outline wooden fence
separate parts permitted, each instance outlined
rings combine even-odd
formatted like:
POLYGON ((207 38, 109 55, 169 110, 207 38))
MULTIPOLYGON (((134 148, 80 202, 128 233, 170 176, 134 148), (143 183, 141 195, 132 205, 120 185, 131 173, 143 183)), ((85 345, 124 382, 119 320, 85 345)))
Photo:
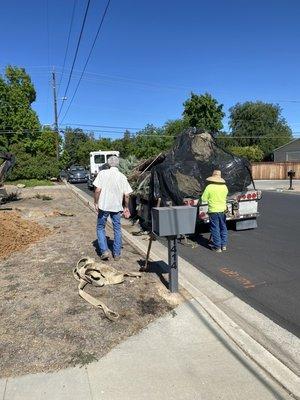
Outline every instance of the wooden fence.
POLYGON ((279 163, 273 162, 262 162, 258 163, 252 163, 252 171, 253 179, 258 180, 279 180, 288 179, 287 172, 291 170, 295 171, 295 179, 300 179, 300 162, 283 162, 279 163))

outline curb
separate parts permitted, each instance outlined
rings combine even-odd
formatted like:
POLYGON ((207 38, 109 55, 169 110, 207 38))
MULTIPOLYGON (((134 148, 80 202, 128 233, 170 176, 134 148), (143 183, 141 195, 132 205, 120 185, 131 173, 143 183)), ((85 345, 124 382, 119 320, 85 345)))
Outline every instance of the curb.
MULTIPOLYGON (((203 309, 232 341, 250 358, 284 388, 297 399, 300 399, 300 378, 279 360, 270 352, 247 333, 227 315, 187 278, 183 272, 179 271, 180 285, 184 287, 190 293, 203 309)), ((146 255, 147 246, 137 242, 134 237, 123 228, 122 233, 127 242, 141 253, 146 255)), ((65 182, 65 185, 88 207, 94 212, 93 202, 87 199, 82 193, 80 189, 65 182)), ((162 260, 167 261, 167 256, 155 253, 153 249, 151 259, 154 261, 162 260)), ((191 264, 179 257, 179 263, 183 263, 191 268, 196 270, 196 268, 191 264)))

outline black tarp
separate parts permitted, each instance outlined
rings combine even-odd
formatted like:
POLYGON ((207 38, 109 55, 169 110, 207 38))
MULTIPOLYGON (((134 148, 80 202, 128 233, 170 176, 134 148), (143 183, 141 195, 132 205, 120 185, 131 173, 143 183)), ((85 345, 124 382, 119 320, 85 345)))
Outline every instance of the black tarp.
POLYGON ((166 205, 169 201, 174 205, 182 205, 184 198, 199 198, 207 183, 206 178, 212 175, 213 170, 218 169, 222 171, 222 176, 225 180, 229 190, 229 195, 239 192, 245 191, 252 181, 250 164, 246 159, 235 156, 219 147, 214 139, 210 134, 192 129, 189 129, 178 136, 172 149, 167 153, 165 158, 162 162, 151 169, 150 190, 150 202, 154 205, 159 197, 161 200, 161 206, 166 205))

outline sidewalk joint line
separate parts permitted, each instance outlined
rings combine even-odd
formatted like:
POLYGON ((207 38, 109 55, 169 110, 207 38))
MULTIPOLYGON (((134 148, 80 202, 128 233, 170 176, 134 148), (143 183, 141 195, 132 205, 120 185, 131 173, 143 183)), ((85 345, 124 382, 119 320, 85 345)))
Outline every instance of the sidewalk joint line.
POLYGON ((7 386, 8 380, 10 378, 6 378, 4 390, 3 396, 2 400, 5 400, 7 386))
POLYGON ((86 366, 85 369, 87 376, 89 388, 91 400, 95 399, 93 398, 93 394, 92 392, 90 380, 89 375, 87 368, 86 366))

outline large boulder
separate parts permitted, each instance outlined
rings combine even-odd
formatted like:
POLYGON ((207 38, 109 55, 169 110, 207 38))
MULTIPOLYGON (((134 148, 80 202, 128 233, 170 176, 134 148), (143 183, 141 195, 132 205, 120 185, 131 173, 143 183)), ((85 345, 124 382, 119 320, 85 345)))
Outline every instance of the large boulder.
POLYGON ((189 129, 178 136, 174 145, 171 150, 167 153, 163 161, 152 168, 149 191, 151 203, 155 204, 158 198, 161 198, 161 205, 171 204, 180 205, 185 197, 197 198, 201 195, 207 183, 206 178, 210 176, 215 169, 221 170, 222 176, 225 180, 229 190, 229 194, 232 194, 245 191, 252 181, 250 164, 246 159, 235 156, 218 146, 214 138, 208 133, 199 130, 189 129))

